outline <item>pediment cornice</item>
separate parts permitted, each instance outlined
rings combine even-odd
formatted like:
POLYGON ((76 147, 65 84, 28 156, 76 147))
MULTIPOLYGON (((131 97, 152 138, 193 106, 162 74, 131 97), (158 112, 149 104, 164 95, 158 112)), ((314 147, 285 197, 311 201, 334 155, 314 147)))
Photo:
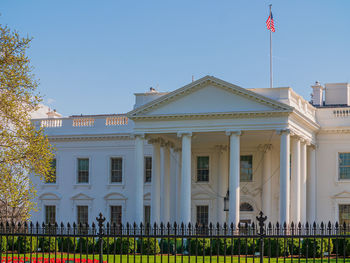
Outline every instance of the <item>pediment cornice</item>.
MULTIPOLYGON (((150 117, 147 113, 151 111, 189 94, 194 92, 199 89, 206 86, 210 85, 221 88, 230 92, 241 96, 246 98, 268 106, 272 108, 278 112, 291 112, 294 108, 290 106, 271 99, 251 91, 222 80, 211 76, 206 76, 185 86, 167 94, 144 105, 127 113, 127 115, 129 118, 134 120, 142 118, 143 119, 150 117)), ((221 113, 210 113, 216 115, 221 113)), ((161 115, 157 115, 157 116, 165 117, 161 115)))
POLYGON ((195 113, 179 114, 145 115, 137 115, 133 116, 133 120, 140 120, 138 119, 147 120, 169 120, 200 119, 214 119, 223 118, 221 119, 230 118, 243 118, 241 117, 250 118, 265 117, 288 116, 293 110, 281 110, 279 111, 254 111, 250 112, 246 111, 238 112, 240 111, 232 112, 221 112, 195 113))

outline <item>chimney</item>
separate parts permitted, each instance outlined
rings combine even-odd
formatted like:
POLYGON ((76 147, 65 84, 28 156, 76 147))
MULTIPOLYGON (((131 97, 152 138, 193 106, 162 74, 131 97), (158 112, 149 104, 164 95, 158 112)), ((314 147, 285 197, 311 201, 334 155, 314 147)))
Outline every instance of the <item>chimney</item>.
POLYGON ((321 85, 317 80, 313 86, 311 86, 313 90, 312 97, 312 101, 313 105, 318 106, 322 106, 323 104, 323 91, 324 89, 322 85, 321 85))

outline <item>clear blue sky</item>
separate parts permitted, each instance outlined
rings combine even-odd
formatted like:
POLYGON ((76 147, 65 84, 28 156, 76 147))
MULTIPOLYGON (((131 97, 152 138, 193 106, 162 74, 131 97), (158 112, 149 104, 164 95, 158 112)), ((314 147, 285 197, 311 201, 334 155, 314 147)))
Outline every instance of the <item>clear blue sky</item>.
POLYGON ((162 91, 171 91, 191 82, 192 75, 197 79, 206 75, 213 75, 224 80, 246 88, 261 88, 269 86, 269 33, 265 26, 265 22, 268 16, 268 4, 272 3, 276 29, 273 35, 274 67, 274 86, 289 86, 309 100, 311 91, 310 85, 317 79, 322 83, 350 81, 350 0, 344 0, 285 0, 281 1, 247 0, 236 1, 230 0, 123 1, 55 0, 0 0, 0 22, 34 38, 29 53, 37 76, 40 80, 40 91, 45 97, 45 102, 65 115, 84 114, 121 113, 131 110, 134 102, 133 93, 147 91, 152 85, 162 91))

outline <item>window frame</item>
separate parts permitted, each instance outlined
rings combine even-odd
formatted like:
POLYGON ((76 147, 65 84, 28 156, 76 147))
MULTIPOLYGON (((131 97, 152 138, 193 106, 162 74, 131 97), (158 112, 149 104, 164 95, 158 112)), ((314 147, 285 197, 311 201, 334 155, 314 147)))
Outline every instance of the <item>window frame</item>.
POLYGON ((76 184, 79 185, 90 185, 91 183, 91 158, 86 156, 78 156, 80 157, 76 157, 76 184), (79 160, 80 160, 83 159, 88 160, 88 182, 79 182, 79 160))
POLYGON ((210 154, 206 153, 199 153, 201 154, 196 154, 195 159, 195 165, 194 170, 195 168, 194 174, 195 178, 195 182, 199 184, 210 184, 211 182, 211 166, 212 168, 211 161, 212 159, 210 154), (208 180, 206 181, 199 181, 198 178, 198 159, 201 157, 208 157, 208 180))
POLYGON ((196 212, 196 219, 195 217, 196 223, 198 223, 199 226, 200 224, 198 218, 198 208, 201 207, 206 207, 207 209, 207 224, 203 225, 204 226, 208 226, 208 225, 210 222, 210 208, 208 204, 200 204, 196 205, 195 214, 196 212))
MULTIPOLYGON (((85 204, 77 204, 76 207, 76 219, 78 226, 80 222, 79 221, 79 207, 87 207, 87 223, 89 223, 89 207, 90 209, 89 205, 85 204)), ((84 224, 83 222, 82 224, 84 224)))
POLYGON ((108 164, 109 168, 109 178, 108 183, 112 185, 122 185, 124 182, 124 176, 125 164, 125 160, 123 156, 111 156, 110 155, 108 164), (112 182, 112 159, 121 159, 121 181, 119 182, 112 182))
MULTIPOLYGON (((337 163, 336 167, 337 171, 337 174, 336 172, 337 176, 336 181, 339 182, 350 182, 350 178, 348 179, 340 178, 340 154, 349 154, 350 156, 350 152, 344 151, 340 151, 338 152, 337 153, 337 159, 336 157, 337 163)), ((348 167, 350 168, 350 164, 348 167)))
POLYGON ((49 224, 47 223, 53 224, 57 222, 57 206, 54 204, 45 204, 44 206, 44 210, 45 224, 49 224), (49 207, 54 207, 54 222, 48 222, 47 218, 48 219, 47 211, 48 213, 47 208, 49 207))
POLYGON ((153 157, 150 155, 145 155, 144 158, 144 183, 147 184, 151 184, 152 182, 152 169, 153 169, 152 165, 153 157), (151 159, 150 164, 151 165, 150 172, 151 172, 150 181, 146 181, 146 177, 147 179, 146 174, 147 170, 146 165, 146 158, 150 158, 151 159))
POLYGON ((241 153, 240 156, 240 183, 250 183, 254 182, 254 154, 252 153, 241 153), (246 180, 242 181, 241 178, 241 158, 244 156, 251 156, 252 166, 251 168, 252 172, 251 180, 247 180, 246 182, 246 180))
POLYGON ((144 204, 143 209, 143 222, 146 227, 147 221, 146 223, 146 207, 149 207, 149 221, 148 223, 152 224, 151 223, 151 205, 149 204, 144 204))
POLYGON ((116 221, 116 226, 120 225, 118 226, 122 225, 123 221, 123 205, 119 204, 113 204, 109 205, 109 219, 111 226, 113 226, 112 215, 112 207, 119 207, 120 209, 120 223, 119 225, 116 221))
MULTIPOLYGON (((337 213, 336 215, 338 219, 337 221, 338 221, 340 226, 342 226, 343 223, 341 223, 341 219, 340 215, 341 209, 340 211, 340 206, 349 206, 349 211, 350 209, 350 202, 346 202, 348 203, 338 203, 337 206, 337 213)), ((349 213, 350 215, 350 212, 349 213)), ((350 219, 349 220, 350 222, 350 219)))

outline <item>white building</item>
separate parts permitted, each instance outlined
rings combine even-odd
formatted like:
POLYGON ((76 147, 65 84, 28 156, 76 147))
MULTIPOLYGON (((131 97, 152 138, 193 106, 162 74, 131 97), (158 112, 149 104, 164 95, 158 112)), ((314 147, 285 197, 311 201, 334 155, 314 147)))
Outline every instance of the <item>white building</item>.
POLYGON ((344 83, 321 85, 317 83, 313 86, 313 102, 309 103, 290 88, 268 88, 244 89, 211 76, 207 76, 169 93, 162 93, 152 90, 146 93, 137 94, 134 109, 125 115, 100 115, 59 118, 55 114, 50 118, 33 120, 38 127, 43 127, 56 149, 56 183, 44 183, 34 178, 38 193, 38 211, 31 216, 34 221, 93 222, 100 211, 110 220, 119 223, 148 221, 155 222, 225 222, 252 221, 261 209, 271 221, 289 222, 325 220, 350 222, 350 84, 344 83), (224 199, 229 189, 229 211, 224 211, 224 199))

